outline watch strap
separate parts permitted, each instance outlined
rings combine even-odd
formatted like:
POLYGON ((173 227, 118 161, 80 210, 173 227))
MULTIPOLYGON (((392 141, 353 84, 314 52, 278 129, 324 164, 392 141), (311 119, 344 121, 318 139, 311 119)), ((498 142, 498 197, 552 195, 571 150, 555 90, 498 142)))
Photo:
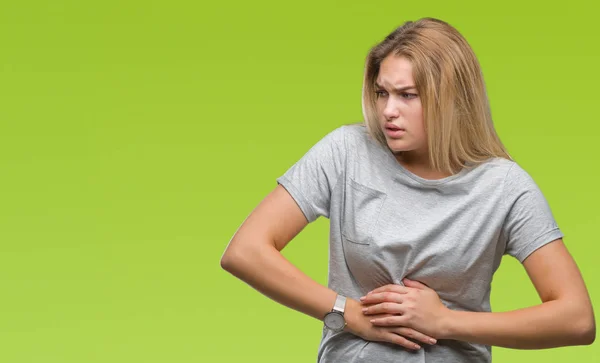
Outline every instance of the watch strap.
POLYGON ((337 311, 343 314, 345 309, 346 299, 347 298, 343 296, 338 294, 332 311, 337 311))

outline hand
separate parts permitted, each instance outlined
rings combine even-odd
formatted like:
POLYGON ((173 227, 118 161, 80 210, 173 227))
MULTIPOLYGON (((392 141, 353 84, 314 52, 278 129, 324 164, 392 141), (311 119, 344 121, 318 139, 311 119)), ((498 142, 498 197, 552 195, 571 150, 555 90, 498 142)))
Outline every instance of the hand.
POLYGON ((386 285, 370 292, 360 299, 363 305, 371 305, 363 308, 363 314, 369 317, 372 324, 378 327, 408 327, 435 338, 443 338, 446 334, 446 323, 450 310, 444 306, 436 292, 420 282, 404 279, 405 286, 397 285, 386 285), (375 315, 387 314, 388 316, 383 317, 375 315))
MULTIPOLYGON (((346 330, 355 335, 369 341, 376 341, 392 343, 411 350, 417 350, 422 347, 407 339, 407 337, 426 344, 435 344, 436 340, 411 328, 395 326, 392 327, 378 326, 373 325, 369 320, 374 316, 365 316, 362 312, 363 307, 358 301, 348 298, 346 303, 345 314, 347 325, 346 330)), ((381 317, 392 316, 387 314, 376 315, 381 317)))

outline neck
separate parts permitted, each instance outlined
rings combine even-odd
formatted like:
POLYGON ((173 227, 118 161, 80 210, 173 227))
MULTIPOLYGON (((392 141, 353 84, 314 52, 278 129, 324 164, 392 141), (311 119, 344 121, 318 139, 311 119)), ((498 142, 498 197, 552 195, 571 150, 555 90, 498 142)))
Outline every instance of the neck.
POLYGON ((406 169, 416 175, 425 179, 440 179, 453 175, 448 173, 437 171, 432 167, 427 153, 418 153, 414 151, 409 152, 401 152, 393 153, 398 162, 406 169))
POLYGON ((430 162, 428 153, 424 152, 420 153, 416 151, 403 151, 394 153, 396 158, 403 166, 407 166, 427 170, 434 170, 430 162))

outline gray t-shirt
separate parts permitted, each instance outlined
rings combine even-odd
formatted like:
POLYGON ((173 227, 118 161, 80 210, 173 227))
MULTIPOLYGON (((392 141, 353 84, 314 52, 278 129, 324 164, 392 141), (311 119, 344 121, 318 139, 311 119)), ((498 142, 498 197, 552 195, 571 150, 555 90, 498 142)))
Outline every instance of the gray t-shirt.
MULTIPOLYGON (((404 277, 422 282, 436 291, 445 305, 452 310, 490 312, 490 284, 504 254, 510 255, 522 262, 536 249, 563 236, 556 223, 546 200, 532 178, 515 162, 500 157, 440 180, 428 180, 411 173, 399 164, 390 150, 378 144, 368 136, 364 125, 346 125, 333 130, 317 143, 277 181, 291 194, 310 223, 322 215, 330 220, 328 286, 338 293, 356 299, 373 289, 391 283, 400 284, 404 277)), ((433 346, 424 345, 416 352, 391 344, 366 341, 347 332, 333 333, 324 329, 318 353, 318 363, 344 362, 411 363, 491 362, 491 347, 454 340, 440 340, 433 346)))

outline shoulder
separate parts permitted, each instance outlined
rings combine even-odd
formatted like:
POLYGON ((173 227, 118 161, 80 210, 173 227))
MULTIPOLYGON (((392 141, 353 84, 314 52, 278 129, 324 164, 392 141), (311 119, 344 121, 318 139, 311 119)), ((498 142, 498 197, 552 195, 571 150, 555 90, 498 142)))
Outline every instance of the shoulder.
POLYGON ((358 123, 355 124, 348 124, 338 125, 337 127, 330 129, 320 136, 314 142, 309 151, 305 154, 304 159, 313 162, 328 164, 334 163, 339 166, 346 163, 348 159, 354 160, 356 155, 372 154, 370 152, 366 152, 365 148, 370 144, 368 135, 365 126, 358 123))
POLYGON ((319 152, 323 152, 327 150, 331 150, 341 155, 369 155, 374 153, 381 152, 381 146, 370 137, 364 124, 360 123, 346 124, 336 127, 325 134, 313 147, 319 152))
POLYGON ((355 154, 362 155, 376 153, 381 153, 383 150, 382 146, 370 136, 364 123, 360 122, 361 123, 347 124, 340 127, 343 131, 345 140, 348 150, 355 154))
POLYGON ((521 167, 518 163, 513 160, 505 159, 507 158, 495 157, 497 158, 492 158, 475 167, 474 170, 478 170, 480 175, 485 174, 489 176, 492 176, 502 181, 503 184, 509 187, 516 187, 533 182, 533 180, 526 170, 521 167))
POLYGON ((339 127, 345 134, 347 138, 353 141, 363 142, 367 142, 371 139, 367 131, 366 125, 362 122, 357 122, 359 123, 346 124, 339 127))
POLYGON ((467 169, 466 175, 461 178, 456 182, 461 183, 468 182, 474 189, 485 190, 502 195, 504 200, 509 200, 514 199, 510 196, 517 196, 525 191, 535 189, 536 185, 530 176, 518 163, 513 160, 499 157, 495 157, 477 164, 471 168, 467 169))
POLYGON ((468 163, 466 168, 461 171, 462 176, 459 177, 453 182, 461 185, 465 183, 473 186, 473 188, 494 189, 502 189, 507 175, 515 163, 511 160, 499 157, 495 157, 474 164, 468 163))
POLYGON ((536 183, 530 174, 520 165, 514 161, 510 161, 509 166, 505 179, 505 189, 507 192, 520 193, 527 191, 531 191, 539 189, 536 183))
POLYGON ((503 159, 505 160, 501 162, 505 167, 503 180, 502 192, 504 203, 509 207, 514 206, 515 203, 523 203, 532 206, 539 205, 539 203, 544 203, 545 198, 540 188, 531 175, 520 165, 515 161, 503 159))

